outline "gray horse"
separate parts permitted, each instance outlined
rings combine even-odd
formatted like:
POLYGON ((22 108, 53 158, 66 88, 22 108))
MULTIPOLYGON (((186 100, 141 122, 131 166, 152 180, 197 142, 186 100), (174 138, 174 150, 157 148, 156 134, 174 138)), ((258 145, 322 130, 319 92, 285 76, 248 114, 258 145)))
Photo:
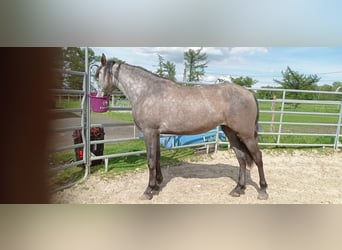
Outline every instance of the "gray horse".
POLYGON ((146 146, 149 175, 148 185, 141 199, 152 199, 155 192, 159 190, 159 186, 163 180, 160 164, 160 133, 182 135, 206 132, 219 125, 228 138, 231 146, 235 153, 240 166, 237 186, 229 193, 236 198, 245 192, 246 185, 246 165, 251 166, 254 161, 258 168, 260 189, 258 193, 258 199, 267 199, 268 195, 266 191, 267 185, 264 174, 262 156, 258 146, 258 140, 257 127, 259 110, 257 101, 252 92, 240 86, 231 83, 219 84, 207 86, 182 86, 170 80, 162 78, 142 68, 124 63, 117 63, 113 61, 107 61, 105 55, 102 53, 101 64, 95 76, 100 88, 98 95, 110 95, 114 87, 120 88, 132 105, 132 113, 135 124, 143 132, 146 146))

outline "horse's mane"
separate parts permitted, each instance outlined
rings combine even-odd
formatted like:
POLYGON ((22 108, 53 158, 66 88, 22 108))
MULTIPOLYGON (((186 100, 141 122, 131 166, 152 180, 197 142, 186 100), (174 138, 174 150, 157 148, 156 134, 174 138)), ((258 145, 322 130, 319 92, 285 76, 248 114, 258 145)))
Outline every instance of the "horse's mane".
POLYGON ((152 72, 140 66, 131 65, 126 63, 120 63, 123 65, 129 66, 131 68, 143 71, 145 74, 156 78, 160 80, 160 79, 171 83, 176 84, 176 82, 165 77, 160 76, 155 73, 152 72))

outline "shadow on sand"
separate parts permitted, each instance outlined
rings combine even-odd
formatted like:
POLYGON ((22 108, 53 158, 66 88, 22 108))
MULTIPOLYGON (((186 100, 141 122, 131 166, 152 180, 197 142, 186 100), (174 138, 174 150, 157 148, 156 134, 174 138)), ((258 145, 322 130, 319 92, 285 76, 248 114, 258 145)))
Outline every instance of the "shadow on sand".
MULTIPOLYGON (((202 179, 213 179, 218 178, 227 177, 233 180, 237 184, 239 172, 239 167, 227 164, 202 164, 190 163, 184 162, 183 164, 175 166, 169 167, 162 167, 163 178, 164 177, 163 181, 160 185, 159 191, 155 192, 154 195, 157 195, 162 192, 163 188, 165 188, 172 179, 179 177, 187 179, 191 179, 195 178, 202 179)), ((254 187, 259 194, 260 189, 258 185, 251 177, 250 171, 247 167, 247 171, 246 185, 254 187)))

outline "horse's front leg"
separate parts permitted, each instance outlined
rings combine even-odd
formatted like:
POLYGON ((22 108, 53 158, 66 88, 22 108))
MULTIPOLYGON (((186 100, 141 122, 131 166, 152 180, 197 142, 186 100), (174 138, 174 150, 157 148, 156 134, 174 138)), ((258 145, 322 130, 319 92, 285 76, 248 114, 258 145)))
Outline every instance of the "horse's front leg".
POLYGON ((144 132, 144 137, 146 146, 147 154, 147 161, 149 172, 149 178, 148 185, 145 191, 141 197, 141 199, 152 199, 154 191, 158 191, 159 189, 158 183, 159 184, 160 184, 163 178, 161 173, 160 166, 160 136, 158 131, 154 130, 147 130, 145 131, 144 132))

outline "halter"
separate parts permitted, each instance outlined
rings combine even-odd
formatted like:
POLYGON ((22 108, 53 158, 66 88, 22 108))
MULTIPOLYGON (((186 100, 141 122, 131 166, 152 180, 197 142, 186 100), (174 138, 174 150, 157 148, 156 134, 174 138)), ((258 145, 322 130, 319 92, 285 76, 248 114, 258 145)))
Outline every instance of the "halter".
POLYGON ((118 65, 113 75, 112 69, 113 67, 116 63, 115 61, 108 61, 106 65, 104 66, 107 74, 111 75, 109 76, 114 76, 114 80, 117 80, 118 81, 120 69, 122 63, 118 63, 118 65))
MULTIPOLYGON (((118 67, 117 67, 115 72, 114 75, 113 74, 115 80, 119 81, 119 76, 120 68, 122 63, 118 63, 118 67)), ((115 60, 113 65, 114 67, 115 62, 115 60)))
MULTIPOLYGON (((111 61, 106 64, 108 65, 103 66, 107 72, 110 76, 114 76, 114 79, 118 81, 119 80, 119 76, 120 68, 122 63, 118 63, 118 66, 115 71, 113 75, 112 68, 116 63, 115 61, 111 61)), ((102 67, 100 67, 96 65, 95 65, 97 68, 97 70, 95 74, 95 77, 98 77, 99 72, 101 68, 102 67)))

